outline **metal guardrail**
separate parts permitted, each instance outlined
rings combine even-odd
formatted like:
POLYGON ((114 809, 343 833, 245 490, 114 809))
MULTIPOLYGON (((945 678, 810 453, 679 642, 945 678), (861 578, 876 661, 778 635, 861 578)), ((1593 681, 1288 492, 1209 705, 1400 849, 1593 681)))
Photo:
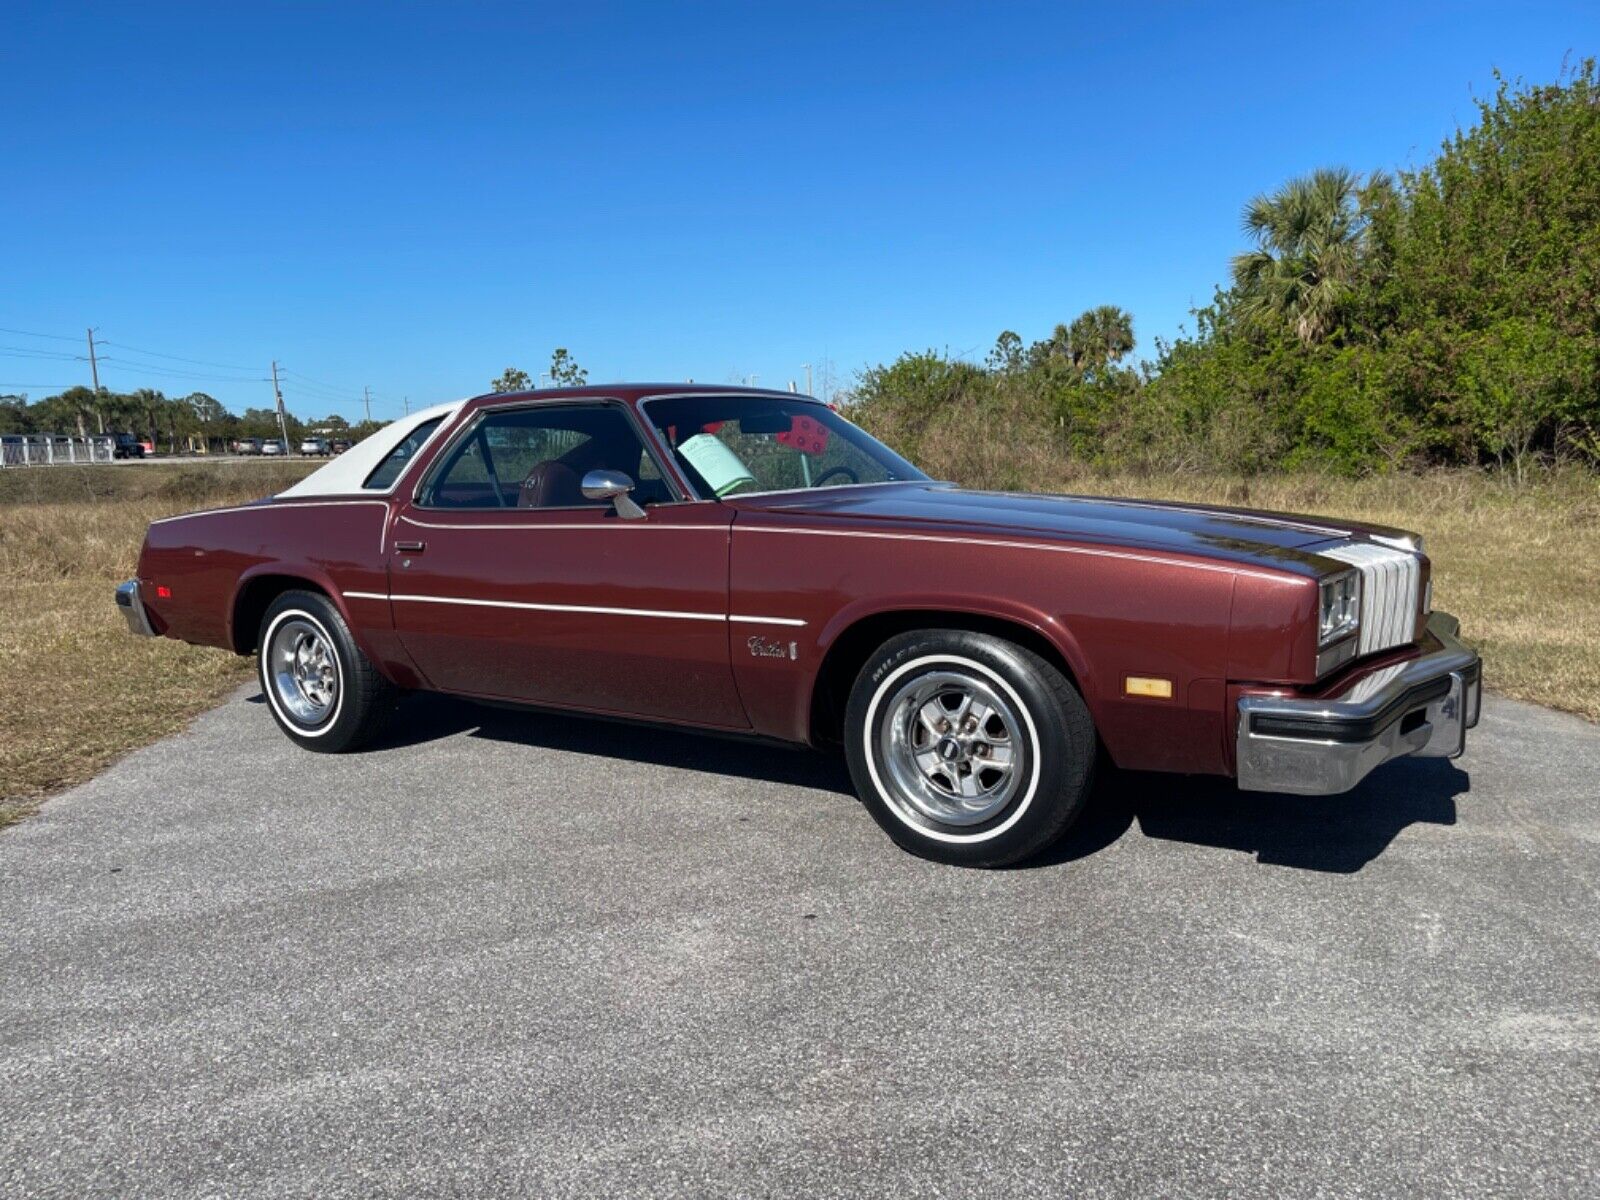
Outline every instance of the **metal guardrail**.
POLYGON ((108 463, 114 460, 114 444, 110 438, 91 437, 87 438, 23 436, 14 437, 7 435, 0 443, 0 468, 108 463))

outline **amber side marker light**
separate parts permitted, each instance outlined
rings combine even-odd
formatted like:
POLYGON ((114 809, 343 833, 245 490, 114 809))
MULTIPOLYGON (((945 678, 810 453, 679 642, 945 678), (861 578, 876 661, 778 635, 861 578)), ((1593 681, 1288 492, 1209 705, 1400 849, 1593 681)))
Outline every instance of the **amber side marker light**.
POLYGON ((1171 699, 1173 694, 1173 685, 1171 680, 1162 678, 1130 676, 1125 678, 1125 695, 1164 699, 1171 699))

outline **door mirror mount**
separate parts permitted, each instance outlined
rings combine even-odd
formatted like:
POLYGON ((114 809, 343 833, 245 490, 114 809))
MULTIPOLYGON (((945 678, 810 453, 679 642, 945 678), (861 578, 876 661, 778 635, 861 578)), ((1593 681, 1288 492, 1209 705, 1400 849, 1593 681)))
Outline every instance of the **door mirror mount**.
POLYGON ((586 473, 581 480, 581 491, 585 498, 592 500, 610 500, 620 518, 628 520, 643 519, 646 515, 645 510, 629 495, 635 483, 624 473, 612 470, 593 470, 586 473))

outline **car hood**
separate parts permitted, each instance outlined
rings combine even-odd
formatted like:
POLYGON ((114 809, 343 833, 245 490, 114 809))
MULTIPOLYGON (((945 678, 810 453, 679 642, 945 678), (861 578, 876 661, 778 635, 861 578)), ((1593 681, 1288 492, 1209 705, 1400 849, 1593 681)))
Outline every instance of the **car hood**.
POLYGON ((974 491, 946 484, 917 482, 770 494, 734 499, 738 507, 776 513, 795 513, 874 524, 901 523, 923 532, 933 528, 956 532, 1000 534, 1188 553, 1239 562, 1270 560, 1285 566, 1307 563, 1306 549, 1359 533, 1400 533, 1327 520, 1251 510, 1087 496, 974 491))

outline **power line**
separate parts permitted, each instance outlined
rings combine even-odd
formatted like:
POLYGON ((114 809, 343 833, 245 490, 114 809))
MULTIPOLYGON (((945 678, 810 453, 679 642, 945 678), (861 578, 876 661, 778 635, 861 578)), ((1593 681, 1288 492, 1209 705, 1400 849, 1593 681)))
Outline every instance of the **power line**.
POLYGON ((0 332, 47 339, 74 342, 79 341, 75 336, 71 337, 61 335, 25 330, 0 327, 0 332))
POLYGON ((265 381, 265 376, 221 376, 187 371, 176 368, 158 367, 115 356, 106 356, 99 359, 100 364, 115 363, 123 373, 137 372, 207 382, 234 383, 259 382, 265 381))
POLYGON ((138 354, 197 365, 214 367, 231 370, 255 371, 260 366, 249 366, 188 358, 180 356, 146 350, 131 346, 125 343, 108 340, 102 340, 101 345, 114 346, 121 350, 138 354))
MULTIPOLYGON (((360 403, 362 399, 360 394, 334 390, 317 385, 311 385, 300 379, 292 379, 287 381, 287 385, 305 394, 312 395, 327 399, 348 402, 360 403)), ((280 375, 288 375, 280 365, 280 375)))
POLYGON ((35 358, 71 361, 87 361, 86 356, 54 351, 35 350, 29 347, 11 346, 0 345, 0 356, 6 357, 35 358))
POLYGON ((319 408, 327 410, 352 409, 360 409, 361 401, 337 401, 302 393, 296 394, 291 392, 290 395, 296 405, 307 411, 312 411, 319 408))
POLYGON ((326 383, 280 365, 280 371, 283 375, 293 377, 301 382, 302 387, 320 389, 333 394, 355 397, 359 398, 359 394, 352 389, 326 383))

